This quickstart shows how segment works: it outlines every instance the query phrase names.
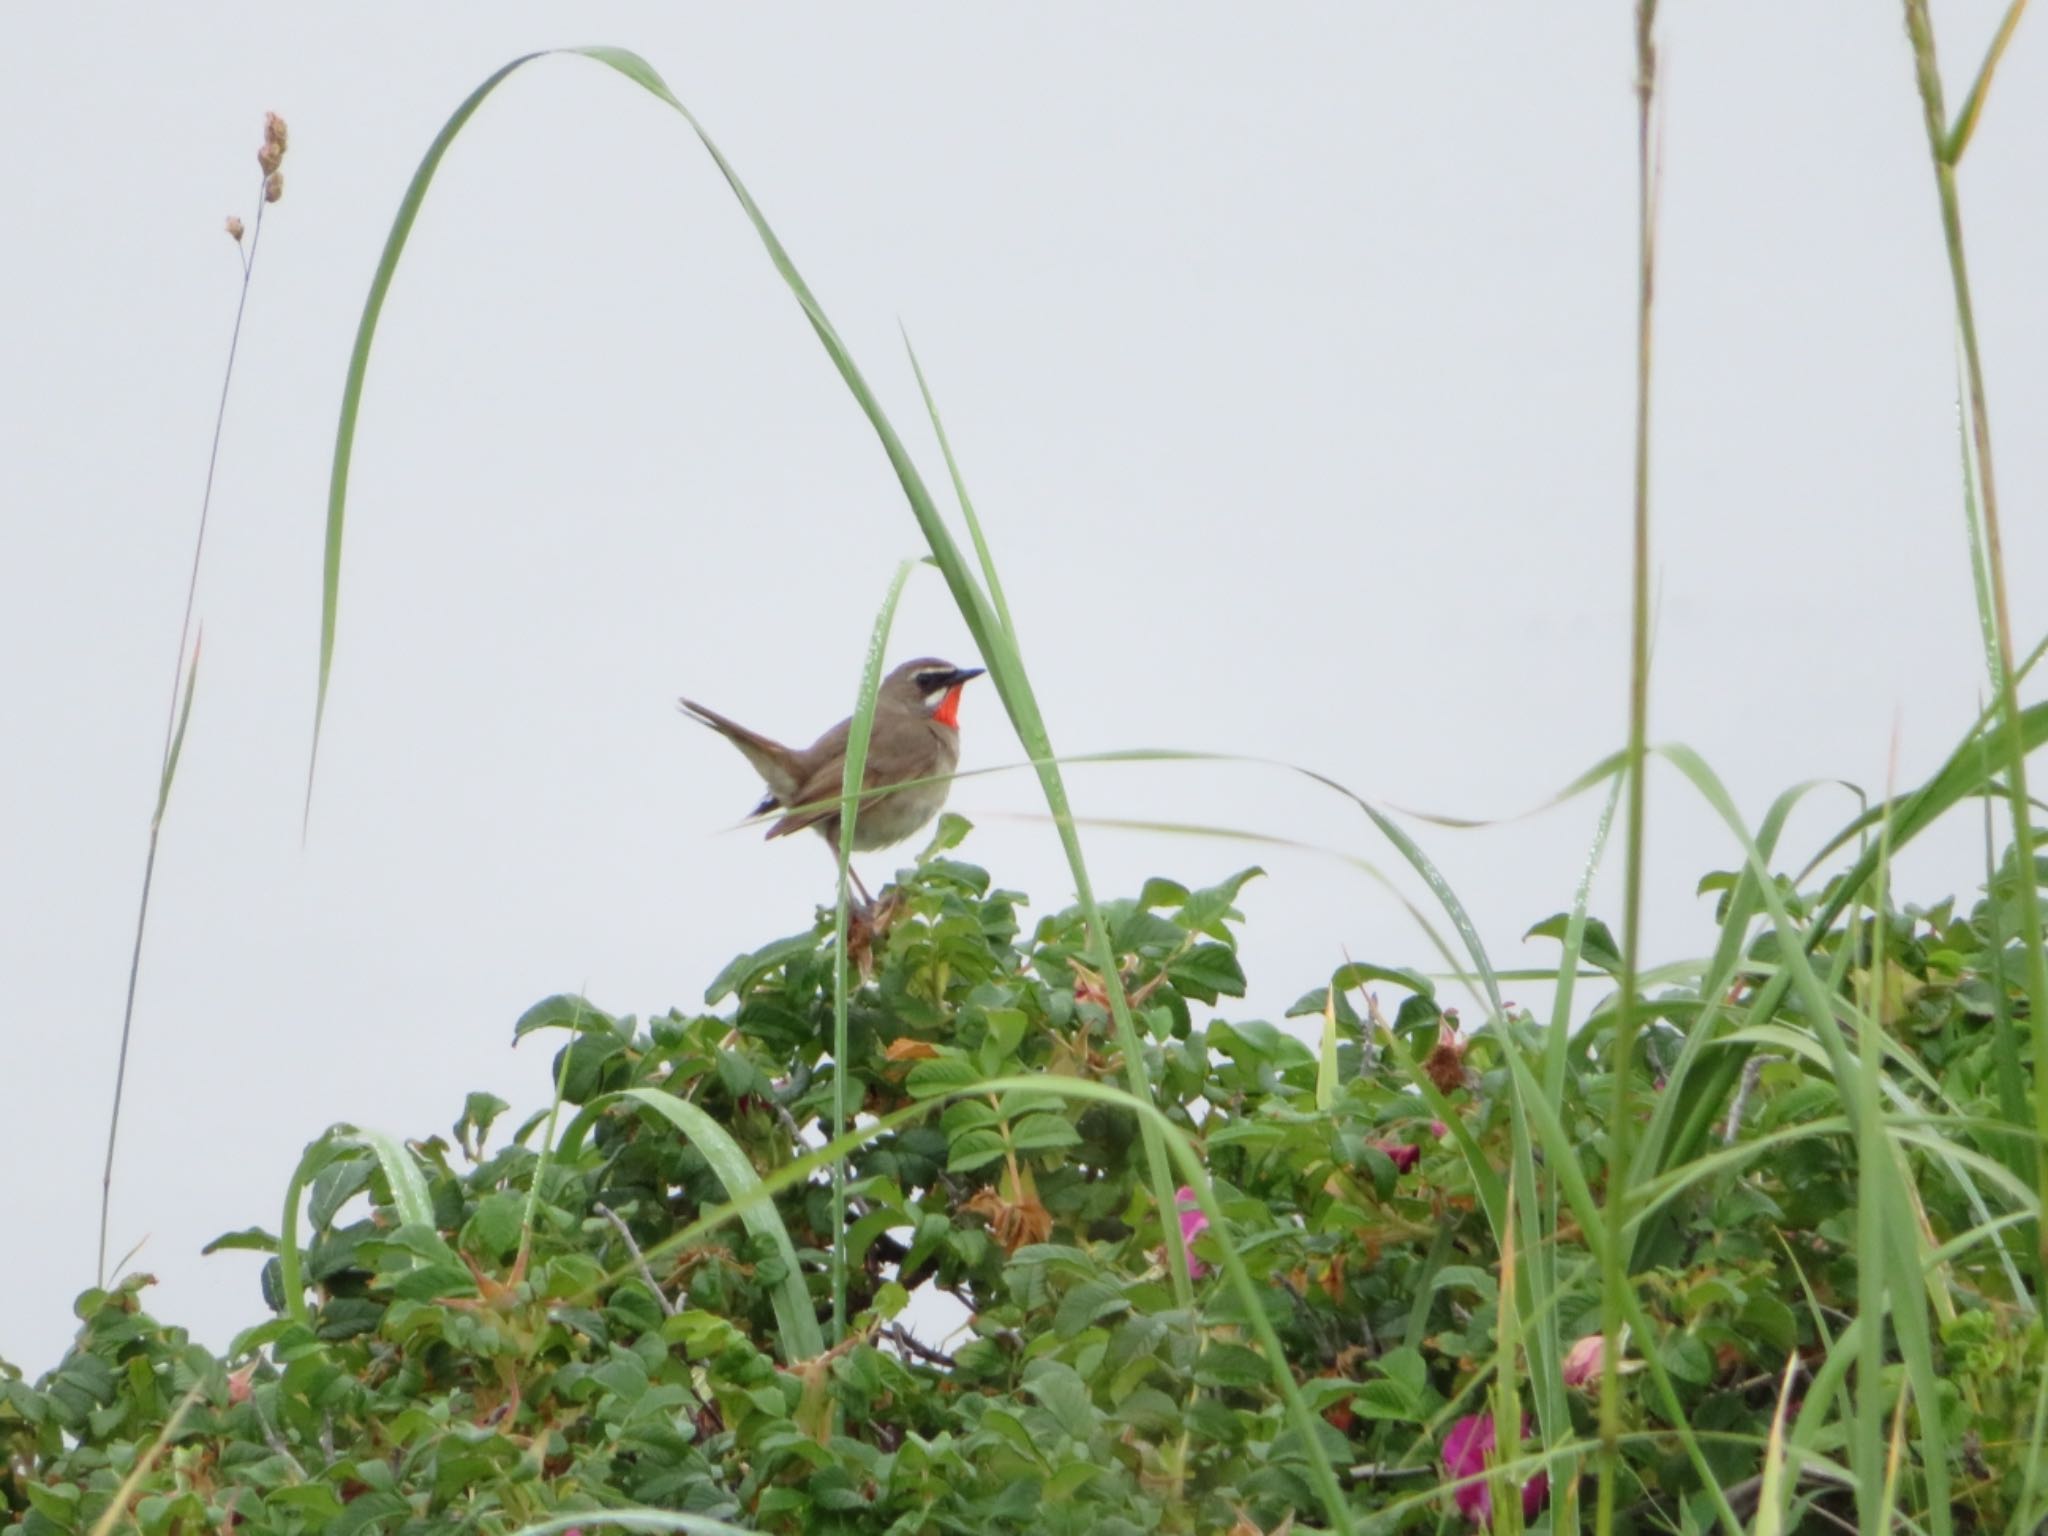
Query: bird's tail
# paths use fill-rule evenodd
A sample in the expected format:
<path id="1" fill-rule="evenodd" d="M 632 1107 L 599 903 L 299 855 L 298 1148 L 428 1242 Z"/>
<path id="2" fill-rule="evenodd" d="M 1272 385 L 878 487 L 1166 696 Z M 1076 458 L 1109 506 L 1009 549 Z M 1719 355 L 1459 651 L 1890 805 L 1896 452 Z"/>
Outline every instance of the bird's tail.
<path id="1" fill-rule="evenodd" d="M 770 797 L 754 814 L 758 814 L 784 801 L 795 790 L 797 777 L 793 754 L 787 747 L 687 698 L 678 698 L 678 707 L 685 715 L 717 732 L 733 744 L 760 774 L 770 791 Z"/>

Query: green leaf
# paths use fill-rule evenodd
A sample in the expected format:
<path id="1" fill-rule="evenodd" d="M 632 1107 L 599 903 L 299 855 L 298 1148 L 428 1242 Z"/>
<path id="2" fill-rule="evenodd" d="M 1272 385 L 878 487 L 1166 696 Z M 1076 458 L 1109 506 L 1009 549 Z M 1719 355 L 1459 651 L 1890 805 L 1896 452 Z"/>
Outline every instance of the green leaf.
<path id="1" fill-rule="evenodd" d="M 1587 917 L 1584 924 L 1580 955 L 1584 962 L 1610 974 L 1618 975 L 1623 967 L 1618 945 L 1606 924 L 1597 918 Z M 1572 914 L 1560 912 L 1531 927 L 1524 935 L 1525 939 L 1543 937 L 1565 941 Z"/>
<path id="2" fill-rule="evenodd" d="M 462 1115 L 451 1129 L 459 1144 L 468 1149 L 480 1150 L 492 1124 L 511 1107 L 506 1101 L 489 1092 L 471 1092 L 466 1097 Z"/>
<path id="3" fill-rule="evenodd" d="M 1022 1389 L 1036 1399 L 1065 1434 L 1077 1441 L 1085 1442 L 1094 1431 L 1097 1415 L 1085 1384 L 1074 1368 L 1061 1362 L 1040 1360 L 1028 1367 Z"/>
<path id="4" fill-rule="evenodd" d="M 1429 978 L 1410 968 L 1386 966 L 1364 962 L 1352 962 L 1340 967 L 1332 974 L 1331 986 L 1341 992 L 1346 992 L 1378 982 L 1388 983 L 1402 987 L 1423 998 L 1434 999 L 1436 986 Z"/>
<path id="5" fill-rule="evenodd" d="M 918 856 L 917 863 L 921 865 L 960 845 L 971 830 L 972 824 L 963 815 L 947 810 L 940 815 L 930 839 Z"/>
<path id="6" fill-rule="evenodd" d="M 1243 997 L 1246 989 L 1246 979 L 1233 948 L 1225 944 L 1209 943 L 1199 945 L 1174 959 L 1167 966 L 1168 980 L 1184 995 L 1205 1003 L 1214 1003 L 1219 995 Z"/>
<path id="7" fill-rule="evenodd" d="M 201 1249 L 202 1256 L 222 1251 L 248 1251 L 276 1253 L 279 1239 L 272 1233 L 259 1227 L 250 1227 L 219 1235 Z"/>
<path id="8" fill-rule="evenodd" d="M 947 1166 L 949 1172 L 958 1173 L 970 1172 L 1003 1158 L 1008 1149 L 1001 1135 L 992 1129 L 975 1129 L 965 1133 L 951 1142 Z"/>
<path id="9" fill-rule="evenodd" d="M 1007 1061 L 1017 1049 L 1024 1035 L 1027 1020 L 1023 1010 L 1014 1008 L 993 1008 L 985 1012 L 988 1033 L 977 1055 L 977 1062 L 985 1074 L 993 1076 L 1003 1070 Z"/>
<path id="10" fill-rule="evenodd" d="M 1194 1378 L 1198 1384 L 1211 1387 L 1252 1389 L 1269 1381 L 1271 1373 L 1268 1365 L 1257 1352 L 1242 1345 L 1219 1341 L 1209 1343 L 1195 1363 Z"/>
<path id="11" fill-rule="evenodd" d="M 1053 1330 L 1060 1338 L 1071 1338 L 1103 1318 L 1129 1311 L 1132 1305 L 1119 1285 L 1107 1280 L 1088 1280 L 1074 1287 L 1062 1298 L 1053 1320 Z"/>
<path id="12" fill-rule="evenodd" d="M 601 1030 L 616 1032 L 617 1021 L 581 997 L 573 994 L 557 994 L 544 999 L 527 1009 L 515 1023 L 514 1041 L 544 1029 L 561 1028 L 577 1032 Z"/>
<path id="13" fill-rule="evenodd" d="M 1253 866 L 1240 871 L 1220 884 L 1197 891 L 1188 896 L 1180 908 L 1180 922 L 1189 929 L 1207 933 L 1216 939 L 1227 939 L 1225 919 L 1240 916 L 1235 910 L 1234 903 L 1243 886 L 1251 880 L 1265 875 L 1263 868 Z"/>
<path id="14" fill-rule="evenodd" d="M 1362 1383 L 1353 1399 L 1353 1409 L 1363 1417 L 1382 1421 L 1427 1423 L 1429 1415 L 1422 1404 L 1420 1394 L 1405 1382 L 1392 1379 L 1383 1379 Z"/>
<path id="15" fill-rule="evenodd" d="M 500 1190 L 484 1197 L 464 1228 L 462 1240 L 464 1249 L 502 1259 L 519 1247 L 523 1236 L 526 1200 L 522 1194 Z"/>
<path id="16" fill-rule="evenodd" d="M 1172 908 L 1178 910 L 1187 900 L 1190 893 L 1187 887 L 1163 877 L 1153 877 L 1146 880 L 1135 905 L 1142 909 Z"/>
<path id="17" fill-rule="evenodd" d="M 906 1090 L 913 1099 L 937 1097 L 969 1088 L 982 1081 L 984 1076 L 972 1063 L 957 1057 L 941 1057 L 919 1061 L 912 1068 L 906 1079 Z"/>
<path id="18" fill-rule="evenodd" d="M 805 931 L 772 942 L 730 961 L 705 990 L 706 1007 L 716 1007 L 726 996 L 743 996 L 770 973 L 791 961 L 815 953 L 819 942 L 815 931 Z"/>
<path id="19" fill-rule="evenodd" d="M 1060 1115 L 1049 1113 L 1034 1113 L 1026 1116 L 1012 1125 L 1011 1132 L 1011 1145 L 1020 1152 L 1040 1151 L 1079 1145 L 1081 1138 L 1070 1123 Z"/>

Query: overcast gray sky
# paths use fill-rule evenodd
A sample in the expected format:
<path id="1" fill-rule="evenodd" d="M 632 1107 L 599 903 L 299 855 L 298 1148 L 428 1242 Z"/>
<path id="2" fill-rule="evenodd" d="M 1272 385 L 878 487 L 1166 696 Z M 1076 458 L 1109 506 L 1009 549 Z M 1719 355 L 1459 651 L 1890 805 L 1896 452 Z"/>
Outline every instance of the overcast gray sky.
<path id="1" fill-rule="evenodd" d="M 277 1219 L 298 1152 L 333 1120 L 419 1136 L 446 1129 L 472 1088 L 543 1103 L 549 1044 L 509 1049 L 517 1013 L 562 988 L 624 1013 L 693 1006 L 729 954 L 802 927 L 831 882 L 820 846 L 727 831 L 759 793 L 739 756 L 673 711 L 679 691 L 796 740 L 846 713 L 890 571 L 922 543 L 874 439 L 686 126 L 607 69 L 563 58 L 522 71 L 483 108 L 444 163 L 386 307 L 358 437 L 336 664 L 309 842 L 298 833 L 315 684 L 322 519 L 339 392 L 366 285 L 408 175 L 449 112 L 491 69 L 534 46 L 605 41 L 641 51 L 699 114 L 754 191 L 936 484 L 943 478 L 896 330 L 915 338 L 993 542 L 1055 742 L 1063 752 L 1170 746 L 1286 758 L 1391 802 L 1486 818 L 1527 810 L 1619 743 L 1624 732 L 1635 217 L 1629 8 L 1360 4 L 1239 7 L 207 6 L 10 6 L 0 68 L 0 202 L 5 218 L 0 639 L 11 675 L 0 810 L 0 971 L 8 999 L 0 1224 L 0 1353 L 35 1372 L 55 1361 L 92 1270 L 101 1148 L 178 618 L 238 270 L 221 218 L 253 215 L 262 112 L 289 118 L 288 194 L 269 212 L 232 401 L 199 604 L 206 658 L 158 870 L 113 1211 L 113 1247 L 163 1279 L 152 1305 L 215 1345 L 262 1314 L 251 1256 L 197 1257 L 210 1236 Z M 1669 4 L 1653 477 L 1660 614 L 1653 733 L 1701 750 L 1755 819 L 1779 789 L 1816 775 L 1880 786 L 1895 725 L 1904 776 L 1927 773 L 1968 724 L 1983 680 L 1960 514 L 1948 281 L 1910 64 L 1896 7 Z M 1961 175 L 2022 640 L 2041 632 L 2047 329 L 2048 47 L 2021 28 Z M 1346 957 L 1433 966 L 1429 946 L 1390 896 L 1337 859 L 1098 830 L 1085 840 L 1103 894 L 1267 865 L 1244 899 L 1250 1014 L 1274 1015 Z M 1255 768 L 1148 766 L 1074 772 L 1083 814 L 1181 819 L 1293 837 L 1399 870 L 1360 814 L 1298 778 Z M 1569 903 L 1596 811 L 1585 801 L 1493 832 L 1419 830 L 1505 967 L 1552 959 L 1523 930 Z M 1648 960 L 1702 952 L 1710 914 L 1693 884 L 1736 853 L 1670 773 L 1652 782 Z M 1049 912 L 1071 884 L 1022 774 L 961 783 L 954 807 L 983 822 L 965 851 Z M 972 655 L 940 580 L 920 571 L 902 607 L 893 654 Z M 1906 892 L 1931 898 L 1974 880 L 1976 831 L 1966 823 L 1905 861 Z M 1960 99 L 2003 4 L 1936 6 L 1952 98 Z M 966 767 L 1020 755 L 990 690 L 963 708 Z M 1793 825 L 1802 852 L 1855 809 L 1835 790 Z M 1594 906 L 1618 919 L 1618 861 Z"/>

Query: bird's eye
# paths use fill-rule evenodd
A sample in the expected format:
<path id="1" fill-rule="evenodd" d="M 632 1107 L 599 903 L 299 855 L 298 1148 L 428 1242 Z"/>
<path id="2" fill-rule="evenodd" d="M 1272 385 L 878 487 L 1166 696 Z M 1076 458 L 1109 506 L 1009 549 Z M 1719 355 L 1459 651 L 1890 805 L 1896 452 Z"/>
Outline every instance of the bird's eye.
<path id="1" fill-rule="evenodd" d="M 950 673 L 938 671 L 928 671 L 918 675 L 920 690 L 927 694 L 943 692 L 949 684 Z"/>

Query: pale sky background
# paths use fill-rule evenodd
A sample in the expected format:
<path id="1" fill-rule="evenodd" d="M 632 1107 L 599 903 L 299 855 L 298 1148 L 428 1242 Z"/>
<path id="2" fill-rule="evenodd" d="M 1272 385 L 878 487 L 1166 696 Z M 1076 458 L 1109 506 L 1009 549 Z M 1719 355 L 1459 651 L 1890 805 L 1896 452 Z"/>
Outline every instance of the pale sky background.
<path id="1" fill-rule="evenodd" d="M 197 1257 L 215 1233 L 277 1220 L 301 1148 L 338 1119 L 414 1136 L 444 1132 L 473 1088 L 539 1106 L 553 1040 L 509 1049 L 520 1010 L 562 988 L 624 1013 L 691 1007 L 730 954 L 802 927 L 831 882 L 821 846 L 727 831 L 759 792 L 739 756 L 673 711 L 679 691 L 798 741 L 846 713 L 890 571 L 923 545 L 876 442 L 685 124 L 607 69 L 568 58 L 530 66 L 487 103 L 444 163 L 386 307 L 358 438 L 338 649 L 309 843 L 299 824 L 314 693 L 324 492 L 347 353 L 376 257 L 413 166 L 462 96 L 512 55 L 546 44 L 613 42 L 642 52 L 698 113 L 752 187 L 937 487 L 944 478 L 896 332 L 911 329 L 989 530 L 1056 745 L 1253 751 L 1311 766 L 1385 801 L 1486 818 L 1529 809 L 1622 740 L 1636 219 L 1628 7 L 1356 4 L 1244 7 L 10 6 L 0 18 L 2 653 L 11 679 L 0 797 L 0 976 L 8 1001 L 0 1122 L 0 1354 L 35 1373 L 55 1362 L 92 1269 L 105 1119 L 178 619 L 239 268 L 220 221 L 253 214 L 262 112 L 289 118 L 288 193 L 268 216 L 232 400 L 200 596 L 206 660 L 159 863 L 115 1192 L 112 1248 L 163 1279 L 150 1304 L 216 1346 L 262 1315 L 253 1256 Z M 1653 732 L 1704 752 L 1754 820 L 1782 787 L 1819 775 L 1881 785 L 1895 724 L 1903 776 L 1925 775 L 1966 727 L 1983 681 L 1959 509 L 1950 292 L 1909 57 L 1895 6 L 1670 4 L 1653 473 L 1661 615 Z M 2048 392 L 2048 40 L 2030 23 L 2016 37 L 1962 175 L 2021 639 L 2041 633 Z M 1428 944 L 1384 891 L 1333 859 L 1099 830 L 1085 840 L 1102 894 L 1268 866 L 1245 896 L 1249 1015 L 1274 1016 L 1346 957 L 1433 966 Z M 1253 768 L 1146 766 L 1074 772 L 1081 812 L 1228 824 L 1398 865 L 1359 813 L 1300 779 Z M 1418 829 L 1505 967 L 1550 961 L 1524 929 L 1568 904 L 1596 811 L 1585 801 L 1493 832 Z M 1694 882 L 1737 855 L 1688 788 L 1653 780 L 1646 959 L 1701 953 L 1711 915 Z M 1071 896 L 1050 830 L 995 815 L 1035 804 L 1020 775 L 963 782 L 953 805 L 983 823 L 964 851 L 1047 913 Z M 902 607 L 893 654 L 974 657 L 941 581 L 921 571 Z M 1933 899 L 1978 877 L 1970 819 L 1903 862 L 1905 892 Z M 1960 99 L 2003 3 L 1936 7 L 1952 99 Z M 985 684 L 964 705 L 966 767 L 1020 755 Z M 1801 855 L 1854 810 L 1832 791 L 1791 829 Z M 1618 859 L 1594 908 L 1619 923 Z"/>

